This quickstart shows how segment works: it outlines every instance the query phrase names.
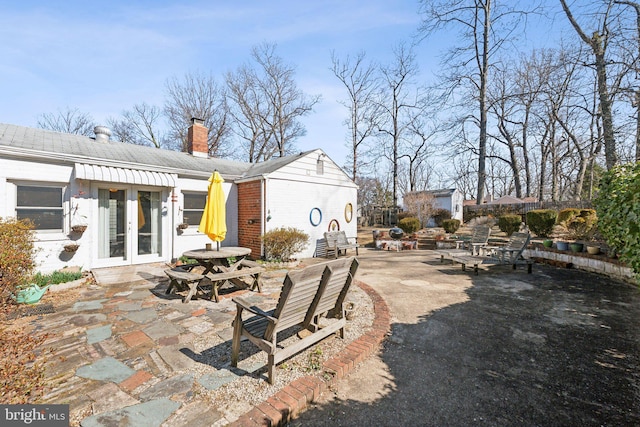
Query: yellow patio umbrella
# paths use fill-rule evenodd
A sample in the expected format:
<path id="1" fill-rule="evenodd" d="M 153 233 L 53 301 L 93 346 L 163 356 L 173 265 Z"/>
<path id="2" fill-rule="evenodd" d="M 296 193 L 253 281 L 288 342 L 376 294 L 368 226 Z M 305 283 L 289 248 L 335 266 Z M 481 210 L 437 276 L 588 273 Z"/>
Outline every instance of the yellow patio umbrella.
<path id="1" fill-rule="evenodd" d="M 209 179 L 208 194 L 204 210 L 198 230 L 199 231 L 209 236 L 210 239 L 216 242 L 219 250 L 219 242 L 225 239 L 227 229 L 226 224 L 226 218 L 225 195 L 222 187 L 223 179 L 216 169 Z"/>

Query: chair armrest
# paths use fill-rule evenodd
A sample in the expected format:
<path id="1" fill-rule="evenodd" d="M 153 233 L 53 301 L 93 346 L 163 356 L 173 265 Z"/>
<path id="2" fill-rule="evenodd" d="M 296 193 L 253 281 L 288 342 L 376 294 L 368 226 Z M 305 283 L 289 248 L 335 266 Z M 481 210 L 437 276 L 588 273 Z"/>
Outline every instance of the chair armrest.
<path id="1" fill-rule="evenodd" d="M 267 319 L 271 322 L 275 322 L 277 319 L 273 317 L 266 312 L 255 305 L 251 305 L 245 300 L 240 297 L 235 297 L 231 300 L 238 306 L 242 309 L 246 310 L 258 316 L 263 317 Z"/>

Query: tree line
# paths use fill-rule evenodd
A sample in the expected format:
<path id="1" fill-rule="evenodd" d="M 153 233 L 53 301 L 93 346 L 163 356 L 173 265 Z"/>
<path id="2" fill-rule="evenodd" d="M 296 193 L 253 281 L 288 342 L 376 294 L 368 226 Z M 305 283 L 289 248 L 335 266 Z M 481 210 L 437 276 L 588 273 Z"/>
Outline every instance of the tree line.
<path id="1" fill-rule="evenodd" d="M 640 3 L 631 0 L 549 1 L 475 0 L 421 0 L 417 9 L 422 21 L 413 38 L 396 44 L 390 62 L 378 62 L 364 51 L 343 55 L 332 52 L 329 68 L 345 92 L 340 102 L 345 108 L 346 144 L 350 151 L 343 168 L 360 185 L 359 204 L 397 206 L 405 193 L 438 188 L 445 182 L 481 204 L 488 196 L 512 195 L 554 201 L 592 198 L 602 173 L 615 165 L 640 160 L 640 88 L 638 84 L 640 49 Z M 277 55 L 275 44 L 263 43 L 251 49 L 251 61 L 226 74 L 221 81 L 207 74 L 188 74 L 181 79 L 174 77 L 167 81 L 164 107 L 139 104 L 108 122 L 117 140 L 178 150 L 184 149 L 187 126 L 191 117 L 201 117 L 209 129 L 209 152 L 213 156 L 256 162 L 295 152 L 295 141 L 306 134 L 300 119 L 311 113 L 321 96 L 304 94 L 296 85 L 294 67 Z M 68 132 L 92 134 L 92 119 L 74 109 L 41 116 L 39 126 Z M 433 78 L 426 79 L 419 68 L 417 58 L 423 45 L 454 35 Z M 539 45 L 523 42 L 532 36 L 532 21 L 540 28 L 565 27 L 553 45 Z M 168 120 L 168 130 L 161 134 L 160 119 Z"/>

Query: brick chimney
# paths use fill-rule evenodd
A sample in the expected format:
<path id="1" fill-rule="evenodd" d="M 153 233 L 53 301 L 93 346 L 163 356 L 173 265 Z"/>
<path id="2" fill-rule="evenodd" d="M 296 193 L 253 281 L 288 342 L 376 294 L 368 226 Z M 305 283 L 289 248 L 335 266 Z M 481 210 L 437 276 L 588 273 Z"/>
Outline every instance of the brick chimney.
<path id="1" fill-rule="evenodd" d="M 193 117 L 191 120 L 192 125 L 188 128 L 187 143 L 187 151 L 194 156 L 208 158 L 208 129 L 204 125 L 204 120 Z"/>

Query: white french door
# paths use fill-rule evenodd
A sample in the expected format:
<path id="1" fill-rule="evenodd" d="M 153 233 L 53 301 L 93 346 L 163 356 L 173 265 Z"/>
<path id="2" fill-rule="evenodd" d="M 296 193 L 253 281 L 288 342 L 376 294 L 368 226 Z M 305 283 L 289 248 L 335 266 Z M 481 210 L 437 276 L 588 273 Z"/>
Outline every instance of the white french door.
<path id="1" fill-rule="evenodd" d="M 106 266 L 133 264 L 160 261 L 165 251 L 163 233 L 163 191 L 156 189 L 123 185 L 105 187 L 100 186 L 97 191 L 98 207 L 98 213 L 97 258 L 98 264 Z"/>

